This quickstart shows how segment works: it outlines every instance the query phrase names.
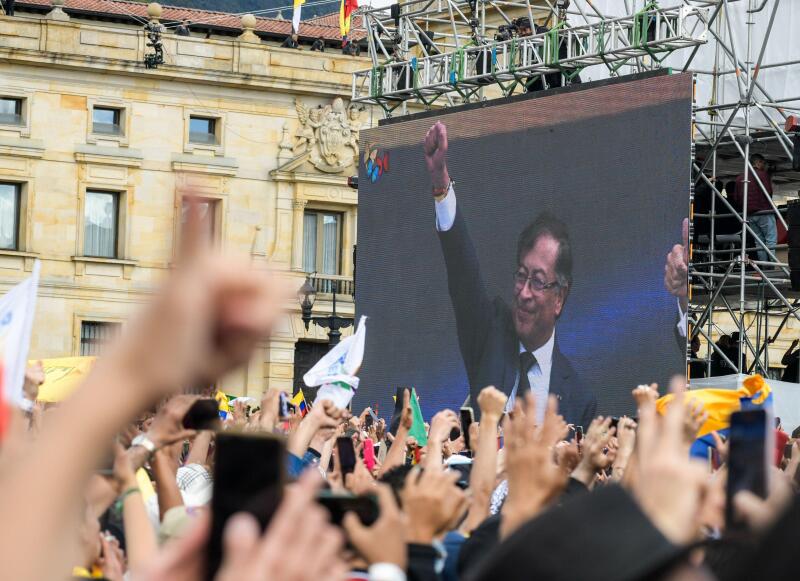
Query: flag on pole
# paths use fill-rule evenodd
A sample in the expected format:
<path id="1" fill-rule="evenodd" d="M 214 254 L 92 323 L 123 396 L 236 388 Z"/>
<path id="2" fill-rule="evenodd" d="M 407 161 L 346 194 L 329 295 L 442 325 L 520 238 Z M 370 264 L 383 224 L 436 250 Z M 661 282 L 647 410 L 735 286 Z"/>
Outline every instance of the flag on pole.
<path id="1" fill-rule="evenodd" d="M 0 301 L 0 439 L 5 435 L 10 418 L 10 406 L 23 406 L 23 386 L 39 282 L 40 264 L 38 259 L 34 264 L 32 275 L 8 291 Z"/>
<path id="2" fill-rule="evenodd" d="M 316 365 L 303 376 L 304 383 L 309 387 L 321 386 L 317 392 L 315 402 L 326 400 L 332 401 L 336 407 L 344 409 L 349 404 L 358 387 L 359 379 L 356 374 L 360 368 L 363 359 L 366 330 L 365 322 L 367 317 L 362 316 L 360 320 L 355 334 L 343 340 L 318 361 Z"/>
<path id="3" fill-rule="evenodd" d="M 351 14 L 358 8 L 358 4 L 357 0 L 340 0 L 340 12 L 339 16 L 340 30 L 342 36 L 348 36 L 349 34 L 351 23 Z"/>
<path id="4" fill-rule="evenodd" d="M 301 17 L 301 10 L 302 4 L 304 4 L 306 0 L 294 0 L 293 4 L 292 27 L 293 33 L 298 33 Z"/>
<path id="5" fill-rule="evenodd" d="M 409 432 L 409 436 L 414 437 L 417 443 L 421 447 L 426 446 L 428 441 L 427 433 L 425 428 L 424 421 L 419 402 L 415 389 L 412 388 L 412 391 L 410 399 L 410 405 L 412 410 L 413 422 L 412 426 Z"/>
<path id="6" fill-rule="evenodd" d="M 290 403 L 296 406 L 300 413 L 301 417 L 303 417 L 307 414 L 308 410 L 307 405 L 304 394 L 301 387 L 298 392 L 290 401 Z"/>

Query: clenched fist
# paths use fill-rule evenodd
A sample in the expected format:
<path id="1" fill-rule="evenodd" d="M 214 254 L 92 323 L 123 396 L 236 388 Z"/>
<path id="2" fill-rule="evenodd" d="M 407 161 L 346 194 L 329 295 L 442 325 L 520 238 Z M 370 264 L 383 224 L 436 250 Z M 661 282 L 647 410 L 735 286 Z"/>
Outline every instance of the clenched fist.
<path id="1" fill-rule="evenodd" d="M 480 391 L 477 399 L 481 413 L 482 420 L 489 419 L 499 420 L 505 410 L 507 400 L 507 396 L 493 386 L 489 386 Z"/>
<path id="2" fill-rule="evenodd" d="M 447 168 L 446 161 L 448 146 L 447 128 L 441 121 L 437 121 L 427 132 L 423 143 L 426 165 L 431 178 L 434 189 L 440 189 L 447 188 L 450 182 L 450 178 Z"/>

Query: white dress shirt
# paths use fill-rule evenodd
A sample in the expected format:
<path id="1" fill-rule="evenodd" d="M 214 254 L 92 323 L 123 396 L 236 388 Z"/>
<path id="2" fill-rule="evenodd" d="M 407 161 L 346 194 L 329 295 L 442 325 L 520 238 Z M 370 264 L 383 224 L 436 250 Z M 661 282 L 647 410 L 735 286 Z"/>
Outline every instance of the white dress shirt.
<path id="1" fill-rule="evenodd" d="M 688 312 L 684 312 L 681 306 L 680 299 L 677 299 L 678 305 L 679 319 L 677 323 L 677 328 L 680 336 L 685 338 L 687 336 L 688 322 Z"/>
<path id="2" fill-rule="evenodd" d="M 554 331 L 547 342 L 532 353 L 537 362 L 527 371 L 528 378 L 536 403 L 536 420 L 539 424 L 543 421 L 546 410 L 552 364 L 552 358 L 554 346 Z M 446 196 L 442 200 L 435 202 L 436 222 L 437 231 L 446 232 L 451 228 L 454 222 L 456 213 L 456 196 L 451 182 Z M 507 402 L 506 411 L 513 409 L 515 399 L 519 382 L 518 376 L 513 389 Z M 526 351 L 521 342 L 519 348 L 519 353 Z"/>

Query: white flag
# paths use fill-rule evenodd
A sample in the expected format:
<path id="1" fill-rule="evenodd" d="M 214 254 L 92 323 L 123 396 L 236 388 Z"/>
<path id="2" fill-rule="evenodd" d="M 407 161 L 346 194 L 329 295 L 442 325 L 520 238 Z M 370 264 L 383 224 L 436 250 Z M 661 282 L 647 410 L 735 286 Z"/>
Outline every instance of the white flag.
<path id="1" fill-rule="evenodd" d="M 292 31 L 295 35 L 299 33 L 299 28 L 301 17 L 302 4 L 305 3 L 305 0 L 294 0 L 293 4 L 292 27 Z"/>
<path id="2" fill-rule="evenodd" d="M 366 316 L 362 316 L 360 320 L 355 334 L 343 340 L 323 357 L 319 360 L 317 364 L 303 376 L 304 383 L 309 387 L 321 386 L 317 392 L 315 403 L 326 399 L 332 401 L 337 408 L 345 408 L 350 402 L 359 385 L 359 379 L 356 375 L 361 366 L 363 359 L 366 331 Z"/>
<path id="3" fill-rule="evenodd" d="M 0 300 L 0 354 L 3 364 L 3 396 L 7 402 L 17 406 L 21 406 L 23 399 L 23 387 L 29 348 L 39 282 L 40 263 L 37 259 L 34 265 L 32 276 L 10 289 Z"/>

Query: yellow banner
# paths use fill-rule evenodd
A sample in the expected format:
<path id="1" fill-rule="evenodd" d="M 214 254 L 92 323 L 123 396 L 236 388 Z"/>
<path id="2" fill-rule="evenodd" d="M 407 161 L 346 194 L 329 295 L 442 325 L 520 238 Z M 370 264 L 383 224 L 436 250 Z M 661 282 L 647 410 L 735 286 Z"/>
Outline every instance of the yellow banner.
<path id="1" fill-rule="evenodd" d="M 45 374 L 45 382 L 40 386 L 38 400 L 49 402 L 61 402 L 69 395 L 84 381 L 97 357 L 84 357 L 67 357 L 42 360 Z M 35 360 L 28 363 L 33 364 Z"/>

